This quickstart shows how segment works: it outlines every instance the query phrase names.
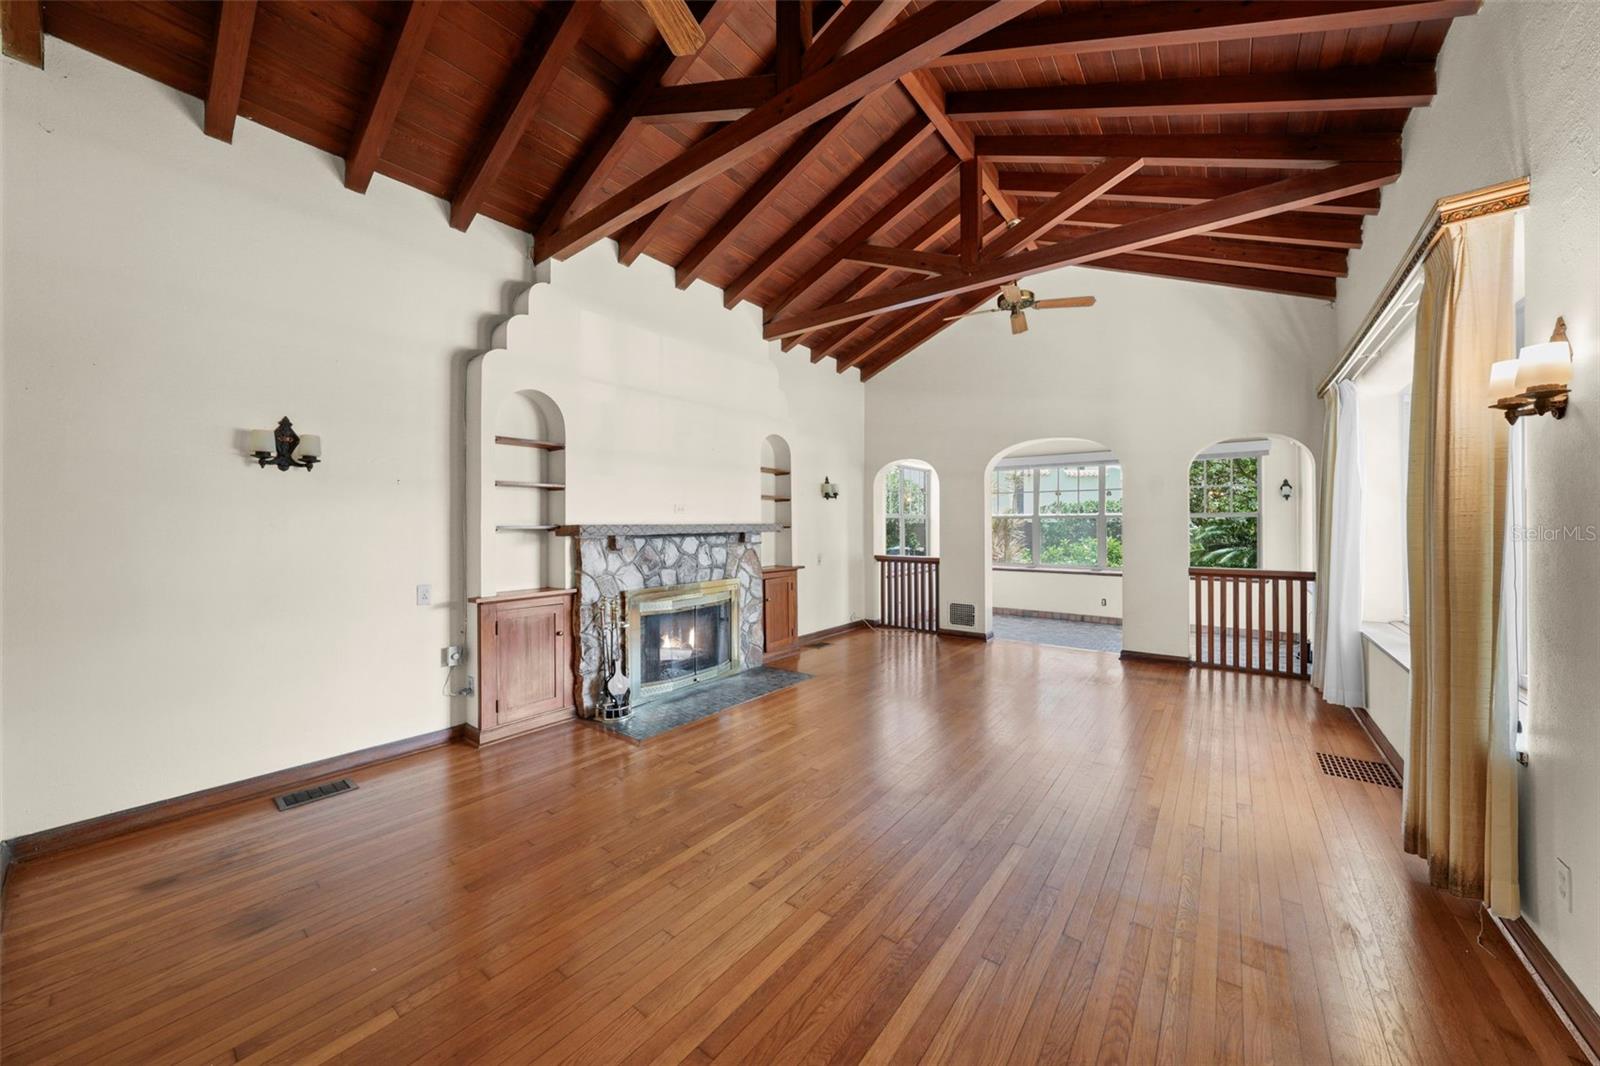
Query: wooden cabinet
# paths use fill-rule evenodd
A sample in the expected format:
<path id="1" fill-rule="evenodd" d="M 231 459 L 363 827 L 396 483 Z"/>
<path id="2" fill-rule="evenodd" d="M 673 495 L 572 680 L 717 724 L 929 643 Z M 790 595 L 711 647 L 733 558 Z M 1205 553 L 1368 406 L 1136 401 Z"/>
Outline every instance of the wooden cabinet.
<path id="1" fill-rule="evenodd" d="M 792 566 L 767 567 L 763 571 L 764 603 L 764 629 L 765 647 L 768 654 L 790 651 L 798 642 L 797 574 L 800 567 Z"/>
<path id="2" fill-rule="evenodd" d="M 480 681 L 478 730 L 472 737 L 480 745 L 570 718 L 574 714 L 572 593 L 569 589 L 504 595 L 477 600 Z"/>

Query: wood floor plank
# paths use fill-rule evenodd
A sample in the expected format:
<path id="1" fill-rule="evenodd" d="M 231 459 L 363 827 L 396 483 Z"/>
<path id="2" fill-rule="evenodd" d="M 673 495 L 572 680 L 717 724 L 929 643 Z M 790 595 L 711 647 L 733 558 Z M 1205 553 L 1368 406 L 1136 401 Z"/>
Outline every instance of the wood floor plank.
<path id="1" fill-rule="evenodd" d="M 0 1057 L 5 1063 L 300 1062 L 800 1063 L 1267 1062 L 1319 1064 L 1582 1062 L 1581 1054 L 1493 928 L 1480 945 L 1475 909 L 1428 887 L 1422 865 L 1398 850 L 1399 791 L 1323 775 L 1315 751 L 1378 758 L 1357 723 L 1297 681 L 1132 663 L 1074 650 L 873 631 L 838 637 L 787 662 L 813 679 L 638 745 L 574 722 L 488 748 L 446 747 L 357 771 L 358 790 L 292 813 L 247 803 L 14 868 L 0 934 Z"/>

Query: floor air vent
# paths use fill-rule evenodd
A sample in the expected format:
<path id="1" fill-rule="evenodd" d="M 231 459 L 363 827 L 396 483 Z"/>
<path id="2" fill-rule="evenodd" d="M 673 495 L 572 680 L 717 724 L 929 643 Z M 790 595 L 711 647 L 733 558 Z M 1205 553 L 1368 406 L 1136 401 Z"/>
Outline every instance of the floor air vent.
<path id="1" fill-rule="evenodd" d="M 1349 758 L 1349 757 L 1318 752 L 1317 756 L 1323 771 L 1327 775 L 1399 789 L 1402 783 L 1391 767 L 1386 762 Z"/>
<path id="2" fill-rule="evenodd" d="M 320 799 L 354 790 L 357 786 L 347 778 L 334 781 L 275 797 L 273 801 L 279 810 L 286 810 L 313 802 Z"/>
<path id="3" fill-rule="evenodd" d="M 807 645 L 808 648 L 815 649 L 825 648 L 831 646 L 831 642 L 827 641 L 818 641 Z"/>
<path id="4" fill-rule="evenodd" d="M 971 604 L 957 603 L 952 602 L 949 606 L 950 624 L 960 626 L 975 626 L 975 606 Z"/>

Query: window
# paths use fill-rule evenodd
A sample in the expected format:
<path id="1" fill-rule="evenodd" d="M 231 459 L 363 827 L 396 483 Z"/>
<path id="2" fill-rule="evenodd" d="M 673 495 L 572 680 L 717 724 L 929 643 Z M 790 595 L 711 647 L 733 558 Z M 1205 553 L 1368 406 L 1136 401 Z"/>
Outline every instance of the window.
<path id="1" fill-rule="evenodd" d="M 921 556 L 929 554 L 929 503 L 931 471 L 926 468 L 897 464 L 885 475 L 885 554 Z"/>
<path id="2" fill-rule="evenodd" d="M 1190 504 L 1190 566 L 1206 567 L 1255 568 L 1258 562 L 1260 539 L 1260 457 L 1200 458 L 1191 463 L 1189 482 Z"/>
<path id="3" fill-rule="evenodd" d="M 1065 569 L 1120 569 L 1123 562 L 1122 476 L 1119 464 L 1104 461 L 1031 467 L 1005 467 L 995 470 L 991 484 L 992 562 L 997 565 Z"/>

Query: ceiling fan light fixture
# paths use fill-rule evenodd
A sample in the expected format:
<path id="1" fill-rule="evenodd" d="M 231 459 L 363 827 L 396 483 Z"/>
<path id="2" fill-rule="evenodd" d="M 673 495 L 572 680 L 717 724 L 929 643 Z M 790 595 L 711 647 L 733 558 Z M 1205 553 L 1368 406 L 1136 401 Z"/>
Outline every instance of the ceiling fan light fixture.
<path id="1" fill-rule="evenodd" d="M 1017 335 L 1027 332 L 1028 328 L 1028 324 L 1026 316 L 1024 312 L 1020 310 L 1014 310 L 1009 315 L 1012 335 Z"/>

